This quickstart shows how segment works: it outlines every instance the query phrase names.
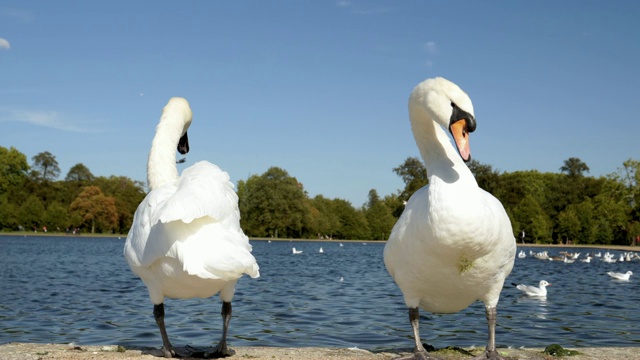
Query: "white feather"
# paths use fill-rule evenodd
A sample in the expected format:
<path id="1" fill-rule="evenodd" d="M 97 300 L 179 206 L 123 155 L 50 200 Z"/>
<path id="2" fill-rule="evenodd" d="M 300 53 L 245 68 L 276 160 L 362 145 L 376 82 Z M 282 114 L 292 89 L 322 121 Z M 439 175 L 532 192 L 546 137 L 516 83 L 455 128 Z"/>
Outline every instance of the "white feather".
<path id="1" fill-rule="evenodd" d="M 148 289 L 153 304 L 163 303 L 165 297 L 178 298 L 209 297 L 219 292 L 224 301 L 230 301 L 234 291 L 236 281 L 244 274 L 254 277 L 259 277 L 259 268 L 251 252 L 251 245 L 239 226 L 240 215 L 237 203 L 238 199 L 228 174 L 215 165 L 203 160 L 184 170 L 181 176 L 176 178 L 167 163 L 175 167 L 175 148 L 181 135 L 185 133 L 191 121 L 191 110 L 180 108 L 188 105 L 187 100 L 173 98 L 166 107 L 156 132 L 149 158 L 148 169 L 151 190 L 138 207 L 125 244 L 124 254 L 133 272 L 141 277 Z"/>

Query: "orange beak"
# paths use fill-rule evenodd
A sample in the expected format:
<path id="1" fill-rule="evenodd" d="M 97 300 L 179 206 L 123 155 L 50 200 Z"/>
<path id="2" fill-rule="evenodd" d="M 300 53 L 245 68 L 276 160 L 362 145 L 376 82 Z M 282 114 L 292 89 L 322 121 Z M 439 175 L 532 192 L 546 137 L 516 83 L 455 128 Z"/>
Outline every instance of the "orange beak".
<path id="1" fill-rule="evenodd" d="M 469 143 L 469 133 L 467 129 L 466 119 L 461 119 L 450 125 L 450 131 L 453 137 L 460 155 L 465 162 L 468 162 L 471 158 Z"/>

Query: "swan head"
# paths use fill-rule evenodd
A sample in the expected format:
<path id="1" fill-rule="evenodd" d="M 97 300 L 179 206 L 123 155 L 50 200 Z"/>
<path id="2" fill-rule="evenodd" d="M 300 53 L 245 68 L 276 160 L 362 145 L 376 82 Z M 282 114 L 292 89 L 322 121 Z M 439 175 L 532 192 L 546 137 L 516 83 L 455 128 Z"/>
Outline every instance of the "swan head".
<path id="1" fill-rule="evenodd" d="M 471 157 L 469 143 L 469 133 L 473 132 L 476 128 L 476 122 L 472 102 L 468 95 L 454 83 L 441 77 L 428 79 L 417 85 L 411 94 L 409 103 L 410 110 L 417 107 L 423 109 L 431 119 L 443 127 L 449 130 L 455 142 L 457 150 L 461 157 L 465 162 L 470 161 Z"/>
<path id="2" fill-rule="evenodd" d="M 181 135 L 177 147 L 178 152 L 183 155 L 189 152 L 189 144 L 187 131 L 192 121 L 192 112 L 189 104 L 186 99 L 179 97 L 172 97 L 162 111 L 165 114 L 171 114 L 172 116 L 166 117 L 176 124 L 170 124 L 177 127 L 181 131 Z"/>

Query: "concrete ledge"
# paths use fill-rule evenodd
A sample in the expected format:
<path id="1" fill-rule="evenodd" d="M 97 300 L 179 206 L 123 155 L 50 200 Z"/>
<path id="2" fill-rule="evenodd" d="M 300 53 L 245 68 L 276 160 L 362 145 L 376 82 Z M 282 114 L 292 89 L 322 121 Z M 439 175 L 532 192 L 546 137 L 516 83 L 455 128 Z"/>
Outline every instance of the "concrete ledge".
<path id="1" fill-rule="evenodd" d="M 160 351 L 156 349 L 142 349 L 130 350 L 116 345 L 98 346 L 83 346 L 56 344 L 11 343 L 0 345 L 0 360 L 42 360 L 55 359 L 88 360 L 106 359 L 129 360 L 159 359 Z M 297 348 L 263 347 L 232 347 L 237 353 L 228 359 L 244 359 L 263 360 L 294 359 L 317 360 L 331 359 L 336 360 L 387 360 L 399 356 L 401 352 L 389 352 L 373 353 L 366 350 L 355 348 L 346 349 L 340 348 Z M 629 348 L 613 347 L 611 348 L 584 348 L 572 349 L 579 351 L 580 355 L 567 357 L 572 360 L 597 359 L 640 359 L 640 348 Z M 543 348 L 528 348 L 524 349 L 498 349 L 502 355 L 515 359 L 555 359 L 555 357 L 543 353 Z M 433 353 L 444 360 L 470 359 L 471 356 L 460 351 L 444 349 Z M 483 349 L 464 349 L 476 355 Z"/>

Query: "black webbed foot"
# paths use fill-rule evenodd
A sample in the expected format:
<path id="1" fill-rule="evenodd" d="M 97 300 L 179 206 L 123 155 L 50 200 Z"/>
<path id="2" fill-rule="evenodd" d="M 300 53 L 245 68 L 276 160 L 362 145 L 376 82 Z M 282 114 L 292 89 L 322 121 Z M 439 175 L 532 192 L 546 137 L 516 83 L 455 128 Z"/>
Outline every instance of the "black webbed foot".
<path id="1" fill-rule="evenodd" d="M 486 350 L 483 353 L 478 356 L 473 358 L 472 360 L 508 360 L 512 358 L 510 358 L 501 356 L 496 350 L 492 351 Z"/>
<path id="2" fill-rule="evenodd" d="M 220 345 L 214 347 L 202 348 L 198 348 L 187 345 L 186 347 L 182 348 L 176 349 L 176 354 L 178 357 L 185 358 L 213 359 L 222 358 L 232 356 L 235 354 L 235 351 L 225 346 L 222 349 Z"/>
<path id="3" fill-rule="evenodd" d="M 415 352 L 401 357 L 395 358 L 392 360 L 441 360 L 441 359 L 431 354 L 426 351 L 417 351 Z"/>

